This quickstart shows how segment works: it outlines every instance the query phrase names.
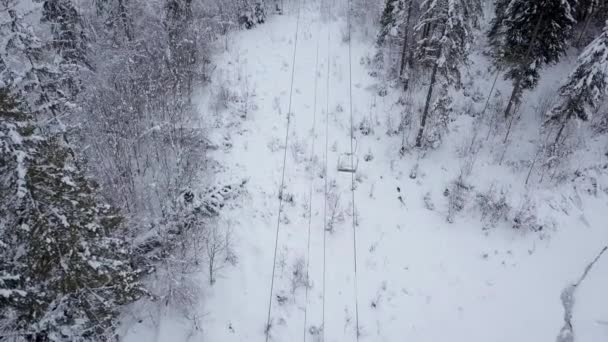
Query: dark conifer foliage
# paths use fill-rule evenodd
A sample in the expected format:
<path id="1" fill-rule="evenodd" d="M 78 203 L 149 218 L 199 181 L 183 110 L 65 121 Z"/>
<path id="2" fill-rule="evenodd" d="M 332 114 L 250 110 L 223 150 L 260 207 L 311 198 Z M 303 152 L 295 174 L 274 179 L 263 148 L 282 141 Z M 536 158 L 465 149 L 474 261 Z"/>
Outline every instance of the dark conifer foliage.
<path id="1" fill-rule="evenodd" d="M 377 44 L 380 45 L 384 44 L 387 35 L 398 28 L 399 24 L 404 18 L 404 11 L 406 7 L 406 0 L 387 0 L 380 20 L 380 28 L 379 33 L 377 39 Z"/>
<path id="2" fill-rule="evenodd" d="M 513 80 L 514 87 L 507 107 L 505 111 L 505 116 L 511 116 L 514 105 L 520 100 L 523 90 L 535 87 L 538 81 L 540 69 L 545 65 L 557 62 L 566 51 L 568 39 L 575 21 L 570 3 L 560 0 L 541 0 L 537 1 L 517 0 L 497 0 L 496 5 L 496 15 L 489 33 L 490 42 L 498 65 L 507 68 L 506 78 Z"/>
<path id="3" fill-rule="evenodd" d="M 425 1 L 421 7 L 425 9 L 416 27 L 416 31 L 423 34 L 423 39 L 418 42 L 416 54 L 421 64 L 430 70 L 431 76 L 420 127 L 416 140 L 416 147 L 423 147 L 424 134 L 436 82 L 440 81 L 442 84 L 460 87 L 461 81 L 460 67 L 467 61 L 469 48 L 472 37 L 470 17 L 465 17 L 464 12 L 467 2 L 459 0 L 444 0 L 440 1 Z M 425 33 L 430 27 L 430 33 Z"/>
<path id="4" fill-rule="evenodd" d="M 555 143 L 559 142 L 566 124 L 573 119 L 579 119 L 585 121 L 589 120 L 593 113 L 600 105 L 608 90 L 608 21 L 603 30 L 602 34 L 587 46 L 578 58 L 576 66 L 564 85 L 560 88 L 559 101 L 548 114 L 548 125 L 556 126 L 557 132 L 555 139 Z"/>
<path id="5" fill-rule="evenodd" d="M 96 185 L 85 176 L 60 137 L 46 137 L 29 115 L 20 111 L 17 103 L 3 88 L 0 92 L 0 178 L 0 210 L 3 214 L 0 218 L 0 320 L 11 331 L 27 340 L 58 341 L 102 341 L 111 337 L 111 329 L 115 322 L 118 307 L 139 297 L 142 292 L 137 280 L 139 275 L 131 266 L 131 254 L 124 238 L 125 228 L 121 215 L 99 197 Z"/>

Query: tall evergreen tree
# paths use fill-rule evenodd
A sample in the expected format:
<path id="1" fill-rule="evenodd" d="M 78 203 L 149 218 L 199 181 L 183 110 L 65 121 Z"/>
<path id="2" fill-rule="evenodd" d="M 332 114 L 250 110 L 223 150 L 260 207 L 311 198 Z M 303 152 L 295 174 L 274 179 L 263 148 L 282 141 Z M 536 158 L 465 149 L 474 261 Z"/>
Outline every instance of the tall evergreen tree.
<path id="1" fill-rule="evenodd" d="M 489 33 L 489 38 L 499 67 L 507 66 L 508 70 L 506 77 L 513 80 L 514 85 L 510 99 L 505 112 L 505 117 L 509 117 L 515 104 L 520 100 L 523 90 L 532 88 L 537 84 L 539 77 L 539 72 L 543 65 L 557 62 L 567 47 L 567 39 L 575 22 L 570 4 L 564 0 L 539 0 L 535 1 L 523 0 L 496 0 L 496 15 Z"/>
<path id="2" fill-rule="evenodd" d="M 88 59 L 88 44 L 86 35 L 82 25 L 80 15 L 71 0 L 48 0 L 43 3 L 41 22 L 48 25 L 52 34 L 52 39 L 49 46 L 55 51 L 55 56 L 60 57 L 55 59 L 54 63 L 59 71 L 60 77 L 57 81 L 58 86 L 65 93 L 68 100 L 72 101 L 81 89 L 81 84 L 80 80 L 82 68 L 91 68 Z"/>
<path id="3" fill-rule="evenodd" d="M 56 118 L 60 112 L 69 104 L 71 96 L 65 89 L 65 80 L 71 76 L 63 74 L 57 62 L 62 58 L 56 55 L 36 34 L 33 28 L 28 24 L 26 19 L 14 9 L 8 8 L 4 17 L 9 21 L 0 24 L 0 53 L 6 67 L 0 71 L 0 80 L 14 91 L 17 96 L 26 100 L 28 111 L 33 114 L 39 119 Z"/>
<path id="4" fill-rule="evenodd" d="M 29 341 L 102 341 L 111 334 L 120 305 L 135 300 L 141 293 L 137 272 L 131 267 L 131 257 L 124 238 L 122 219 L 118 212 L 98 198 L 96 185 L 85 176 L 60 137 L 50 137 L 39 129 L 30 116 L 20 111 L 16 102 L 5 89 L 0 89 L 0 213 L 0 276 L 0 325 L 10 333 Z"/>
<path id="5" fill-rule="evenodd" d="M 120 46 L 125 44 L 134 40 L 134 32 L 131 5 L 132 0 L 95 0 L 97 16 L 101 18 L 104 24 L 106 36 L 110 37 L 113 43 Z"/>
<path id="6" fill-rule="evenodd" d="M 547 113 L 548 119 L 547 124 L 557 126 L 558 129 L 555 140 L 556 145 L 558 143 L 567 124 L 570 120 L 575 118 L 586 121 L 591 117 L 593 110 L 597 108 L 608 91 L 608 23 L 607 21 L 602 34 L 587 46 L 578 58 L 576 66 L 564 85 L 560 89 L 559 102 Z"/>
<path id="7" fill-rule="evenodd" d="M 416 147 L 422 147 L 425 127 L 427 122 L 430 106 L 432 102 L 434 88 L 439 79 L 442 84 L 456 86 L 457 88 L 461 86 L 460 67 L 467 59 L 469 46 L 471 38 L 470 18 L 466 18 L 464 14 L 465 0 L 427 0 L 422 7 L 427 9 L 422 15 L 420 22 L 416 26 L 416 30 L 419 32 L 432 26 L 433 30 L 428 38 L 418 42 L 417 55 L 422 64 L 431 70 L 431 76 L 424 109 L 419 130 L 416 139 Z"/>
<path id="8" fill-rule="evenodd" d="M 386 0 L 385 6 L 382 15 L 380 19 L 380 28 L 379 33 L 377 39 L 377 45 L 382 46 L 385 42 L 387 35 L 396 34 L 396 31 L 400 24 L 400 22 L 404 20 L 404 10 L 406 7 L 406 0 Z"/>
<path id="9" fill-rule="evenodd" d="M 48 0 L 43 3 L 42 17 L 41 22 L 49 24 L 53 35 L 52 46 L 63 59 L 62 63 L 68 63 L 80 65 L 87 64 L 87 38 L 83 28 L 80 15 L 71 0 Z"/>

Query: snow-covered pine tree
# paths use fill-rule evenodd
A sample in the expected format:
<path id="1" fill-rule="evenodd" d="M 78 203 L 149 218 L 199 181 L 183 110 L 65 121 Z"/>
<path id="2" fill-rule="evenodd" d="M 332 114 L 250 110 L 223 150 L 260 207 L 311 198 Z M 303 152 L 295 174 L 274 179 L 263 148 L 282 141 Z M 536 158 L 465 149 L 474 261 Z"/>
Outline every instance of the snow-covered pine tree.
<path id="1" fill-rule="evenodd" d="M 259 0 L 252 1 L 248 0 L 242 0 L 239 5 L 239 18 L 238 18 L 240 25 L 243 25 L 246 29 L 250 29 L 259 24 L 263 24 L 266 20 L 266 11 L 265 6 L 263 1 Z"/>
<path id="2" fill-rule="evenodd" d="M 97 17 L 102 20 L 106 37 L 110 37 L 112 42 L 117 45 L 123 45 L 127 42 L 133 41 L 134 37 L 133 19 L 131 13 L 131 4 L 132 0 L 95 0 L 96 9 L 95 7 Z"/>
<path id="3" fill-rule="evenodd" d="M 418 42 L 417 51 L 418 61 L 431 70 L 431 78 L 420 126 L 416 140 L 416 147 L 422 147 L 425 128 L 433 95 L 433 90 L 439 78 L 442 84 L 460 87 L 461 81 L 459 68 L 467 59 L 471 36 L 470 17 L 465 17 L 465 0 L 426 0 L 421 7 L 426 9 L 415 29 L 418 33 L 431 27 L 432 31 L 426 38 Z"/>
<path id="4" fill-rule="evenodd" d="M 465 18 L 469 18 L 471 25 L 475 28 L 480 28 L 480 19 L 483 15 L 483 7 L 482 0 L 467 0 L 463 2 L 465 7 L 464 12 Z"/>
<path id="5" fill-rule="evenodd" d="M 0 54 L 5 66 L 4 70 L 0 70 L 0 80 L 12 90 L 18 96 L 26 101 L 28 111 L 40 119 L 56 118 L 59 112 L 63 110 L 69 102 L 70 94 L 64 88 L 66 77 L 58 66 L 57 61 L 61 59 L 53 52 L 46 45 L 36 34 L 25 18 L 12 7 L 7 7 L 0 17 L 6 21 L 0 23 Z M 56 126 L 62 126 L 59 122 L 49 121 Z M 63 131 L 63 126 L 58 129 Z"/>
<path id="6" fill-rule="evenodd" d="M 577 48 L 581 48 L 588 44 L 601 30 L 604 26 L 605 21 L 608 20 L 608 1 L 604 0 L 569 0 L 573 9 L 573 14 L 578 23 L 574 44 Z"/>
<path id="7" fill-rule="evenodd" d="M 87 38 L 82 25 L 80 14 L 74 5 L 71 0 L 48 0 L 43 2 L 41 22 L 49 25 L 52 36 L 50 44 L 56 55 L 60 57 L 55 63 L 61 76 L 58 83 L 64 92 L 69 94 L 68 97 L 72 100 L 80 91 L 81 85 L 79 79 L 82 68 L 91 68 L 88 60 L 87 51 Z"/>
<path id="8" fill-rule="evenodd" d="M 387 35 L 396 35 L 400 22 L 404 20 L 404 10 L 406 7 L 406 1 L 411 3 L 413 1 L 401 0 L 386 0 L 383 12 L 380 19 L 380 28 L 378 36 L 376 41 L 378 46 L 382 46 L 385 42 Z"/>
<path id="9" fill-rule="evenodd" d="M 496 5 L 496 15 L 488 35 L 498 66 L 508 68 L 506 77 L 513 80 L 514 86 L 509 102 L 505 111 L 505 117 L 509 117 L 515 104 L 520 100 L 523 90 L 532 88 L 537 84 L 539 77 L 539 71 L 543 65 L 557 62 L 567 47 L 567 40 L 572 30 L 575 20 L 572 15 L 572 9 L 569 3 L 563 0 L 497 0 Z"/>
<path id="10" fill-rule="evenodd" d="M 0 324 L 7 335 L 19 336 L 18 341 L 103 341 L 111 338 L 119 306 L 137 299 L 142 294 L 137 272 L 131 267 L 131 255 L 125 239 L 121 214 L 98 198 L 96 185 L 87 178 L 71 156 L 61 136 L 49 136 L 38 128 L 32 118 L 19 110 L 18 104 L 5 89 L 0 89 L 0 219 Z"/>
<path id="11" fill-rule="evenodd" d="M 87 38 L 83 28 L 80 15 L 71 0 L 48 0 L 43 3 L 42 17 L 41 22 L 49 24 L 53 35 L 52 46 L 58 53 L 63 58 L 64 62 L 79 64 L 87 64 Z"/>
<path id="12" fill-rule="evenodd" d="M 579 119 L 585 121 L 589 120 L 593 112 L 600 104 L 603 98 L 607 95 L 608 89 L 608 20 L 602 34 L 590 43 L 579 56 L 574 70 L 569 76 L 566 82 L 560 89 L 559 101 L 547 114 L 548 118 L 546 124 L 557 127 L 557 131 L 554 144 L 558 144 L 565 128 L 568 122 L 572 119 Z"/>
<path id="13" fill-rule="evenodd" d="M 444 84 L 439 91 L 436 99 L 431 106 L 431 117 L 429 131 L 426 135 L 427 136 L 426 141 L 431 148 L 436 148 L 440 146 L 443 137 L 448 129 L 452 111 L 452 99 L 449 95 L 449 90 L 447 84 Z"/>

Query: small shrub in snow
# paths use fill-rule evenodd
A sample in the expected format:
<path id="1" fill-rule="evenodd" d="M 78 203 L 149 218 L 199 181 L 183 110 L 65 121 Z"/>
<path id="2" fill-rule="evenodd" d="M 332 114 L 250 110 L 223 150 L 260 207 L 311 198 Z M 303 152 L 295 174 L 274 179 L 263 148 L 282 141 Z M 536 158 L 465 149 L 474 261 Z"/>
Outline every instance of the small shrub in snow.
<path id="1" fill-rule="evenodd" d="M 218 113 L 225 110 L 229 107 L 229 103 L 233 101 L 233 96 L 234 96 L 228 87 L 224 82 L 220 81 L 220 84 L 216 87 L 217 91 L 213 96 L 210 106 L 214 113 Z"/>
<path id="2" fill-rule="evenodd" d="M 344 212 L 341 205 L 340 200 L 340 195 L 337 189 L 337 184 L 335 180 L 332 180 L 330 184 L 330 189 L 327 195 L 328 211 L 327 225 L 326 230 L 333 234 L 336 224 L 344 222 Z"/>
<path id="3" fill-rule="evenodd" d="M 291 204 L 292 206 L 295 205 L 294 195 L 293 194 L 286 191 L 284 187 L 279 193 L 279 199 L 283 200 L 283 202 Z"/>
<path id="4" fill-rule="evenodd" d="M 415 164 L 410 171 L 409 176 L 410 179 L 416 179 L 418 175 L 418 171 L 419 165 L 417 164 Z"/>
<path id="5" fill-rule="evenodd" d="M 322 329 L 323 328 L 319 327 L 312 325 L 308 330 L 309 334 L 316 337 L 317 339 L 321 335 Z"/>
<path id="6" fill-rule="evenodd" d="M 448 222 L 453 223 L 456 214 L 464 209 L 468 200 L 468 196 L 470 191 L 472 190 L 472 186 L 466 183 L 462 177 L 458 177 L 456 180 L 451 183 L 450 187 L 445 189 L 444 194 L 448 200 L 448 214 L 447 218 Z"/>
<path id="7" fill-rule="evenodd" d="M 360 123 L 359 125 L 359 129 L 362 135 L 366 136 L 371 134 L 373 133 L 373 129 L 371 121 L 370 122 L 369 118 L 365 117 Z"/>
<path id="8" fill-rule="evenodd" d="M 236 257 L 233 251 L 232 243 L 233 244 L 231 231 L 228 229 L 222 229 L 214 225 L 209 225 L 205 230 L 204 238 L 207 261 L 209 281 L 212 286 L 215 282 L 217 272 L 225 267 L 226 263 L 230 263 L 232 264 L 236 262 Z"/>
<path id="9" fill-rule="evenodd" d="M 388 91 L 385 85 L 381 85 L 378 89 L 378 96 L 380 97 L 384 97 L 388 95 Z"/>
<path id="10" fill-rule="evenodd" d="M 517 230 L 538 232 L 543 230 L 543 225 L 538 218 L 537 213 L 536 205 L 527 195 L 519 208 L 514 214 L 512 221 L 512 227 Z"/>
<path id="11" fill-rule="evenodd" d="M 263 4 L 260 2 L 256 2 L 252 8 L 248 8 L 244 9 L 239 17 L 239 25 L 247 29 L 251 29 L 258 24 L 263 24 L 266 20 L 266 13 Z"/>
<path id="12" fill-rule="evenodd" d="M 424 199 L 424 205 L 427 210 L 433 211 L 435 210 L 435 206 L 433 202 L 432 201 L 432 197 L 430 192 L 427 192 L 424 196 L 423 201 Z"/>
<path id="13" fill-rule="evenodd" d="M 305 262 L 304 258 L 299 257 L 301 258 L 297 258 L 292 267 L 291 280 L 290 278 L 291 290 L 291 294 L 294 295 L 298 288 L 303 288 L 310 287 L 308 276 L 306 273 Z"/>
<path id="14" fill-rule="evenodd" d="M 365 153 L 364 157 L 364 161 L 368 162 L 373 160 L 374 158 L 373 154 L 371 150 L 371 149 L 366 153 Z"/>
<path id="15" fill-rule="evenodd" d="M 351 38 L 351 34 L 348 29 L 347 27 L 342 27 L 340 31 L 341 31 L 341 40 L 343 43 L 347 43 L 349 42 Z"/>
<path id="16" fill-rule="evenodd" d="M 293 158 L 296 163 L 300 163 L 307 159 L 306 144 L 304 140 L 302 139 L 298 139 L 298 137 L 294 138 L 292 143 L 290 147 L 292 156 Z"/>
<path id="17" fill-rule="evenodd" d="M 288 296 L 277 294 L 279 295 L 276 295 L 277 302 L 279 305 L 283 305 L 287 303 L 289 299 L 289 297 Z"/>
<path id="18" fill-rule="evenodd" d="M 507 201 L 506 194 L 504 191 L 497 192 L 493 185 L 488 191 L 477 193 L 476 198 L 477 205 L 480 209 L 484 225 L 484 229 L 492 228 L 495 227 L 498 222 L 508 220 L 508 217 L 511 211 L 511 208 Z"/>
<path id="19" fill-rule="evenodd" d="M 277 138 L 273 138 L 267 145 L 268 149 L 272 152 L 276 152 L 283 148 L 283 144 L 281 140 Z"/>

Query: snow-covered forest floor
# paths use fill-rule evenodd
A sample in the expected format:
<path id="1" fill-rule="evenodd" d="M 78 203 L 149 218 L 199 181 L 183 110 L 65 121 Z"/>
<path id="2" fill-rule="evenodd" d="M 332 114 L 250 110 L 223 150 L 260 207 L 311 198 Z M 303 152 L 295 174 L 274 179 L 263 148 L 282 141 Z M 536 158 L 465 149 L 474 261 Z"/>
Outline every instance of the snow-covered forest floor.
<path id="1" fill-rule="evenodd" d="M 369 61 L 376 51 L 372 40 L 355 31 L 352 38 L 352 109 L 358 168 L 355 177 L 354 204 L 351 189 L 351 174 L 337 172 L 338 156 L 350 150 L 349 50 L 345 0 L 336 0 L 330 12 L 321 2 L 303 2 L 298 18 L 297 2 L 289 5 L 284 16 L 272 16 L 266 24 L 228 36 L 225 51 L 216 55 L 213 79 L 195 100 L 217 149 L 209 153 L 217 168 L 214 181 L 219 184 L 247 181 L 245 193 L 224 208 L 217 221 L 219 229 L 230 230 L 237 262 L 219 269 L 213 286 L 204 286 L 194 315 L 170 309 L 147 314 L 134 310 L 134 317 L 128 316 L 123 330 L 125 341 L 263 341 L 271 299 L 269 336 L 271 341 L 322 341 L 355 341 L 358 319 L 360 341 L 555 341 L 565 324 L 562 292 L 578 280 L 588 266 L 608 242 L 608 225 L 606 219 L 608 178 L 606 170 L 605 141 L 588 140 L 580 151 L 570 157 L 571 172 L 561 182 L 547 181 L 551 172 L 535 167 L 525 185 L 531 163 L 535 160 L 539 119 L 535 112 L 546 95 L 555 91 L 568 71 L 568 61 L 545 70 L 541 84 L 523 100 L 521 121 L 516 122 L 505 145 L 505 124 L 471 115 L 482 111 L 494 78 L 482 53 L 475 54 L 464 80 L 470 94 L 480 94 L 478 101 L 456 94 L 455 118 L 440 148 L 422 154 L 412 148 L 401 155 L 402 134 L 398 132 L 404 107 L 397 103 L 403 90 L 389 87 L 386 96 L 378 96 L 384 82 L 371 76 Z M 571 321 L 576 341 L 600 341 L 608 339 L 608 256 L 598 260 L 576 289 Z M 505 200 L 495 219 L 483 205 L 497 202 L 503 192 Z M 415 115 L 405 137 L 411 146 L 419 116 Z M 505 98 L 510 91 L 510 83 L 498 79 L 500 95 L 494 98 Z M 414 109 L 423 106 L 424 86 L 414 93 Z M 201 284 L 210 282 L 204 266 L 194 277 Z M 284 171 L 282 213 L 278 219 L 280 186 Z M 272 298 L 270 297 L 276 243 L 277 247 Z M 285 141 L 290 102 L 291 108 L 287 147 Z M 353 233 L 353 204 L 356 218 L 356 242 Z"/>

